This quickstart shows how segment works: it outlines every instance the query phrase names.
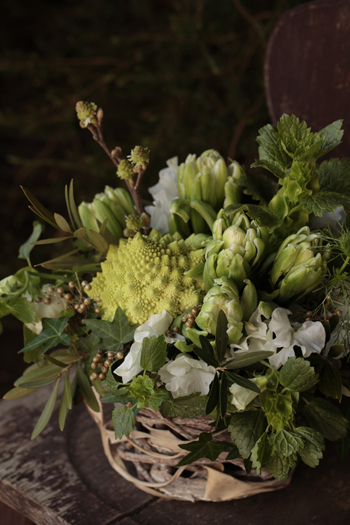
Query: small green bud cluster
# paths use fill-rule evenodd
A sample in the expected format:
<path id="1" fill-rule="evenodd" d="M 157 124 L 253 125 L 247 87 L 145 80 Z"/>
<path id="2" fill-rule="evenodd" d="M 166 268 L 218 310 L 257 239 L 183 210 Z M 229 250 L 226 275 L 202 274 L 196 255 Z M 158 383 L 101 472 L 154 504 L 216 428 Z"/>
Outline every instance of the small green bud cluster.
<path id="1" fill-rule="evenodd" d="M 97 110 L 97 106 L 94 102 L 79 101 L 76 105 L 76 110 L 79 122 L 82 128 L 86 128 L 89 124 L 96 125 L 97 123 L 97 116 L 96 118 Z"/>
<path id="2" fill-rule="evenodd" d="M 132 164 L 126 159 L 122 159 L 120 162 L 117 173 L 118 177 L 123 180 L 127 180 L 132 183 L 134 173 Z"/>
<path id="3" fill-rule="evenodd" d="M 131 154 L 128 157 L 130 161 L 134 166 L 134 171 L 139 171 L 139 169 L 145 170 L 147 167 L 149 163 L 150 157 L 150 152 L 149 148 L 140 146 L 136 146 L 131 150 Z"/>

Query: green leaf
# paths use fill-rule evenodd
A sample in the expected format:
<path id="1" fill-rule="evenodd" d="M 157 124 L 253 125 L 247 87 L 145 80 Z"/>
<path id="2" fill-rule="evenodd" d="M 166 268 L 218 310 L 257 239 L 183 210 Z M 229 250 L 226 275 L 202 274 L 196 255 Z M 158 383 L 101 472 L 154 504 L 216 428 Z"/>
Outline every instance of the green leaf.
<path id="1" fill-rule="evenodd" d="M 167 356 L 167 346 L 164 335 L 157 336 L 153 336 L 149 338 L 144 338 L 142 342 L 141 356 L 140 363 L 141 367 L 146 371 L 157 371 L 165 364 Z"/>
<path id="2" fill-rule="evenodd" d="M 42 224 L 38 221 L 34 221 L 33 224 L 33 231 L 32 233 L 26 242 L 20 246 L 18 258 L 27 260 L 29 264 L 29 255 L 34 246 L 30 244 L 36 242 L 39 238 L 43 230 L 43 228 Z"/>
<path id="3" fill-rule="evenodd" d="M 243 458 L 248 458 L 255 444 L 265 431 L 267 423 L 263 410 L 248 411 L 250 412 L 237 413 L 232 416 L 230 424 L 228 428 L 231 433 L 231 436 L 240 453 Z"/>
<path id="4" fill-rule="evenodd" d="M 340 193 L 324 191 L 312 196 L 307 196 L 301 200 L 301 204 L 309 213 L 313 213 L 317 216 L 322 216 L 323 211 L 334 212 L 338 206 L 342 206 L 346 211 L 350 210 L 350 197 L 347 196 Z"/>
<path id="5" fill-rule="evenodd" d="M 18 399 L 27 395 L 37 390 L 37 388 L 29 388 L 15 387 L 7 392 L 3 397 L 4 400 L 11 400 Z"/>
<path id="6" fill-rule="evenodd" d="M 284 480 L 288 479 L 290 469 L 295 467 L 296 461 L 296 457 L 294 456 L 286 457 L 282 455 L 276 451 L 271 453 L 267 452 L 268 458 L 265 462 L 265 467 L 268 472 L 274 477 L 279 480 Z"/>
<path id="7" fill-rule="evenodd" d="M 338 192 L 340 187 L 343 195 L 350 195 L 350 179 L 349 175 L 350 171 L 350 159 L 346 158 L 338 159 L 334 158 L 323 162 L 316 168 L 316 172 L 319 178 L 320 192 Z"/>
<path id="8" fill-rule="evenodd" d="M 206 415 L 208 415 L 215 409 L 219 402 L 220 398 L 220 382 L 218 374 L 215 374 L 214 378 L 211 384 L 209 394 L 205 411 Z"/>
<path id="9" fill-rule="evenodd" d="M 320 149 L 317 153 L 316 158 L 324 155 L 333 149 L 340 144 L 343 136 L 344 132 L 341 128 L 342 126 L 343 120 L 337 120 L 324 128 L 319 132 L 323 137 L 323 142 Z"/>
<path id="10" fill-rule="evenodd" d="M 215 461 L 222 452 L 224 452 L 227 447 L 231 447 L 233 444 L 223 441 L 218 442 L 212 441 L 212 433 L 200 433 L 198 440 L 187 444 L 179 445 L 179 447 L 185 450 L 191 452 L 181 460 L 176 466 L 178 467 L 190 464 L 202 458 L 207 458 L 211 460 L 211 461 Z"/>
<path id="11" fill-rule="evenodd" d="M 78 341 L 76 343 L 78 350 L 80 354 L 88 354 L 91 358 L 95 356 L 97 352 L 99 345 L 100 338 L 94 333 L 93 332 L 88 335 L 83 337 L 80 337 Z"/>
<path id="12" fill-rule="evenodd" d="M 172 200 L 170 209 L 170 213 L 172 213 L 180 216 L 186 224 L 189 221 L 191 213 L 190 203 L 190 199 L 176 198 Z"/>
<path id="13" fill-rule="evenodd" d="M 58 319 L 44 318 L 42 320 L 43 326 L 42 330 L 39 335 L 24 347 L 19 353 L 35 349 L 42 344 L 43 346 L 42 353 L 44 353 L 50 349 L 60 344 L 67 346 L 70 344 L 70 339 L 68 335 L 62 333 L 67 323 L 67 317 L 57 318 Z"/>
<path id="14" fill-rule="evenodd" d="M 227 461 L 236 459 L 240 457 L 239 451 L 237 447 L 235 446 L 233 446 L 233 447 L 229 453 L 228 454 L 226 458 Z"/>
<path id="15" fill-rule="evenodd" d="M 59 410 L 59 416 L 58 418 L 60 430 L 63 431 L 65 424 L 66 419 L 68 412 L 72 407 L 72 393 L 69 381 L 69 376 L 67 372 L 64 376 L 64 388 L 62 397 Z"/>
<path id="16" fill-rule="evenodd" d="M 79 362 L 77 369 L 77 377 L 78 383 L 84 399 L 86 403 L 92 410 L 96 412 L 100 412 L 99 405 L 95 396 L 92 390 L 89 380 L 83 371 Z"/>
<path id="17" fill-rule="evenodd" d="M 7 302 L 6 306 L 9 314 L 11 314 L 18 319 L 23 323 L 32 323 L 36 321 L 36 315 L 34 311 L 31 306 L 31 304 L 26 298 L 22 297 L 14 297 Z"/>
<path id="18" fill-rule="evenodd" d="M 70 270 L 75 265 L 83 264 L 84 259 L 77 257 L 73 257 L 73 254 L 79 252 L 79 248 L 76 249 L 53 259 L 44 262 L 35 266 L 40 266 L 46 269 L 55 270 Z"/>
<path id="19" fill-rule="evenodd" d="M 139 375 L 141 376 L 134 376 L 128 390 L 129 390 L 129 394 L 137 400 L 137 406 L 139 409 L 148 407 L 148 403 L 150 398 L 154 393 L 154 384 L 150 377 L 146 376 Z"/>
<path id="20" fill-rule="evenodd" d="M 224 359 L 228 344 L 227 323 L 227 319 L 225 314 L 223 310 L 220 310 L 217 317 L 216 334 L 215 338 L 216 346 L 216 351 L 219 363 L 221 363 Z"/>
<path id="21" fill-rule="evenodd" d="M 305 161 L 310 160 L 321 147 L 324 141 L 324 137 L 319 133 L 312 133 L 307 125 L 305 121 L 300 122 L 298 118 L 294 115 L 283 114 L 277 125 L 278 133 L 278 138 L 282 147 L 289 156 L 298 161 Z"/>
<path id="22" fill-rule="evenodd" d="M 327 400 L 320 398 L 314 398 L 310 401 L 305 399 L 306 404 L 303 410 L 303 413 L 311 427 L 322 434 L 327 440 L 334 441 L 344 438 L 346 436 L 349 425 L 348 419 L 344 418 L 339 409 Z"/>
<path id="23" fill-rule="evenodd" d="M 264 460 L 266 445 L 267 436 L 267 432 L 265 431 L 257 441 L 251 451 L 251 457 L 252 467 L 257 469 L 257 474 L 261 475 L 261 470 L 264 464 Z"/>
<path id="24" fill-rule="evenodd" d="M 310 363 L 300 356 L 300 358 L 290 357 L 280 370 L 279 375 L 279 380 L 282 385 L 289 390 L 292 391 L 302 392 L 311 389 L 318 381 L 318 374 L 315 374 L 314 368 L 310 364 Z"/>
<path id="25" fill-rule="evenodd" d="M 309 427 L 298 427 L 295 429 L 295 433 L 303 440 L 304 447 L 299 450 L 299 453 L 302 459 L 307 465 L 311 467 L 315 467 L 319 465 L 319 461 L 323 456 L 322 451 L 326 450 L 324 440 L 321 434 L 315 430 Z"/>
<path id="26" fill-rule="evenodd" d="M 130 435 L 134 428 L 136 424 L 136 417 L 132 409 L 124 405 L 119 405 L 113 410 L 112 417 L 112 422 L 115 432 L 115 439 L 121 439 L 125 435 L 126 437 Z"/>
<path id="27" fill-rule="evenodd" d="M 255 200 L 259 201 L 263 204 L 267 205 L 276 193 L 278 189 L 278 185 L 270 178 L 262 174 L 258 174 L 247 172 L 242 170 L 242 177 L 237 183 L 239 186 L 244 187 L 244 194 L 249 195 Z"/>
<path id="28" fill-rule="evenodd" d="M 240 354 L 231 361 L 225 364 L 225 367 L 230 370 L 236 369 L 240 369 L 251 365 L 261 361 L 273 355 L 273 351 L 249 351 L 244 354 Z"/>
<path id="29" fill-rule="evenodd" d="M 268 438 L 269 442 L 273 448 L 280 454 L 286 457 L 290 456 L 298 452 L 303 448 L 304 444 L 303 440 L 297 435 L 285 429 L 280 430 L 280 431 L 272 433 Z"/>
<path id="30" fill-rule="evenodd" d="M 118 307 L 112 322 L 100 320 L 86 319 L 84 322 L 93 333 L 102 339 L 100 346 L 103 350 L 110 351 L 117 351 L 123 349 L 123 345 L 133 340 L 134 332 L 137 327 L 129 324 L 128 320 L 122 309 Z"/>
<path id="31" fill-rule="evenodd" d="M 48 423 L 50 419 L 54 409 L 56 403 L 60 378 L 58 378 L 48 400 L 42 413 L 32 433 L 31 438 L 32 440 L 36 438 L 44 429 Z"/>
<path id="32" fill-rule="evenodd" d="M 109 393 L 115 395 L 119 395 L 119 391 L 122 384 L 117 381 L 116 374 L 113 373 L 112 368 L 113 367 L 110 367 L 107 373 L 106 378 L 104 382 L 105 387 Z"/>
<path id="33" fill-rule="evenodd" d="M 54 215 L 50 212 L 32 195 L 30 191 L 21 186 L 20 186 L 25 195 L 32 205 L 33 206 L 29 208 L 40 217 L 50 224 L 55 228 L 58 229 L 57 225 L 54 218 Z"/>
<path id="34" fill-rule="evenodd" d="M 54 217 L 55 221 L 60 230 L 66 233 L 71 233 L 71 228 L 68 223 L 64 217 L 56 213 L 55 212 Z"/>
<path id="35" fill-rule="evenodd" d="M 337 442 L 337 451 L 340 458 L 343 461 L 347 456 L 350 451 L 350 429 L 349 429 L 346 436 Z M 350 397 L 344 397 L 341 405 L 341 409 L 344 417 L 350 422 Z"/>
<path id="36" fill-rule="evenodd" d="M 101 235 L 93 230 L 89 230 L 92 240 L 98 251 L 99 251 L 104 254 L 107 254 L 108 250 L 109 247 L 107 242 L 102 235 Z"/>
<path id="37" fill-rule="evenodd" d="M 77 227 L 80 228 L 82 227 L 82 223 L 75 203 L 74 195 L 74 191 L 73 178 L 70 183 L 68 196 L 69 202 L 70 211 L 73 218 Z"/>
<path id="38" fill-rule="evenodd" d="M 233 383 L 235 383 L 242 387 L 257 393 L 258 394 L 260 394 L 260 390 L 258 386 L 248 379 L 241 376 L 235 373 L 231 372 L 225 372 L 229 380 Z"/>
<path id="39" fill-rule="evenodd" d="M 164 413 L 173 417 L 191 418 L 202 417 L 206 416 L 205 409 L 208 398 L 207 396 L 203 396 L 198 392 L 187 396 L 179 397 L 173 400 L 169 399 L 162 403 L 160 409 L 164 418 Z"/>
<path id="40" fill-rule="evenodd" d="M 326 361 L 321 369 L 320 374 L 320 381 L 318 385 L 318 389 L 325 395 L 337 399 L 341 402 L 342 396 L 342 381 L 340 373 L 338 369 L 334 367 L 330 361 Z"/>
<path id="41" fill-rule="evenodd" d="M 57 376 L 61 372 L 61 368 L 52 364 L 43 366 L 39 365 L 34 365 L 19 378 L 14 382 L 15 386 L 19 386 L 23 388 L 39 388 L 40 386 L 44 386 L 41 382 L 49 381 L 47 384 L 54 381 Z"/>
<path id="42" fill-rule="evenodd" d="M 194 348 L 194 352 L 205 362 L 209 365 L 213 366 L 215 368 L 219 366 L 219 364 L 215 358 L 213 348 L 209 341 L 203 336 L 201 335 L 200 334 L 199 339 L 201 344 L 201 348 L 197 348 L 197 347 Z"/>
<path id="43" fill-rule="evenodd" d="M 226 374 L 222 374 L 220 381 L 220 396 L 219 394 L 220 400 L 220 413 L 222 418 L 224 418 L 227 410 L 228 400 L 228 391 Z"/>
<path id="44" fill-rule="evenodd" d="M 259 135 L 256 140 L 259 144 L 259 161 L 254 162 L 250 167 L 262 167 L 270 171 L 279 178 L 284 178 L 286 168 L 290 166 L 291 160 L 283 149 L 280 148 L 278 140 L 278 135 L 275 128 L 269 124 L 259 130 Z"/>

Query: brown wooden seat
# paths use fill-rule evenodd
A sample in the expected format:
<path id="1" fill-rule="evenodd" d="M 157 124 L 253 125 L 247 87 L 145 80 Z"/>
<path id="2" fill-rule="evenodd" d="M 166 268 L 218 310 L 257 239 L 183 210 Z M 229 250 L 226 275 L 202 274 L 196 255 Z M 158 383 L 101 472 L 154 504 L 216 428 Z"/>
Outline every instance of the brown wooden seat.
<path id="1" fill-rule="evenodd" d="M 267 100 L 272 123 L 275 124 L 283 113 L 294 114 L 305 120 L 312 130 L 317 131 L 337 119 L 344 119 L 344 142 L 330 155 L 335 156 L 350 156 L 350 0 L 318 0 L 297 7 L 285 13 L 277 23 L 269 41 L 266 55 L 264 72 Z"/>

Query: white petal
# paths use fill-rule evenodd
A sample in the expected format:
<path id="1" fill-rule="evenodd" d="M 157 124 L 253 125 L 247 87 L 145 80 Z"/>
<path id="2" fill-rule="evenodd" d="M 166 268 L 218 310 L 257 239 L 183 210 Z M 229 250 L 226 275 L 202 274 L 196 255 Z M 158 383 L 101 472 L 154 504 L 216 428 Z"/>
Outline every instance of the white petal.
<path id="1" fill-rule="evenodd" d="M 293 334 L 294 330 L 289 321 L 288 314 L 292 314 L 289 310 L 279 307 L 273 311 L 269 325 L 269 330 L 273 331 L 276 336 L 272 343 L 276 347 L 288 347 L 292 344 Z"/>
<path id="2" fill-rule="evenodd" d="M 248 404 L 259 395 L 255 392 L 246 388 L 240 386 L 235 383 L 228 389 L 233 395 L 231 399 L 231 403 L 239 410 L 245 410 Z M 258 378 L 249 379 L 252 383 L 256 382 Z"/>
<path id="3" fill-rule="evenodd" d="M 128 382 L 136 375 L 143 370 L 140 364 L 141 353 L 142 345 L 139 343 L 133 343 L 128 354 L 127 355 L 123 363 L 118 367 L 114 371 L 114 373 L 122 378 L 124 384 Z"/>
<path id="4" fill-rule="evenodd" d="M 308 355 L 314 352 L 319 354 L 324 347 L 326 340 L 326 333 L 324 328 L 321 322 L 306 321 L 303 324 L 294 334 L 293 343 L 294 345 L 298 345 L 305 348 L 307 352 L 303 355 Z"/>
<path id="5" fill-rule="evenodd" d="M 291 347 L 282 348 L 279 352 L 272 356 L 267 359 L 269 359 L 269 363 L 277 369 L 278 369 L 284 364 L 285 364 L 289 357 L 295 356 L 293 346 L 289 346 Z"/>

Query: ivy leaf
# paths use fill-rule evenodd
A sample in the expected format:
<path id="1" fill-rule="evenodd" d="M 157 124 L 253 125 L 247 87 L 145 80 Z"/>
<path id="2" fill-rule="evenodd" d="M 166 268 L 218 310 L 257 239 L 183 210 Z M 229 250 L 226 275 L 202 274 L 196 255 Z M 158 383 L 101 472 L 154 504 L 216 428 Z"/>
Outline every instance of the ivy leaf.
<path id="1" fill-rule="evenodd" d="M 243 458 L 248 458 L 255 444 L 265 431 L 267 423 L 264 413 L 261 409 L 252 411 L 234 414 L 231 419 L 231 422 L 228 428 L 231 433 L 231 436 L 240 453 Z"/>
<path id="2" fill-rule="evenodd" d="M 23 352 L 37 348 L 42 343 L 42 354 L 43 354 L 50 349 L 60 344 L 65 346 L 69 346 L 70 342 L 70 337 L 66 334 L 62 334 L 63 331 L 67 323 L 67 317 L 57 318 L 58 319 L 44 318 L 42 320 L 43 328 L 39 335 L 24 347 L 19 353 Z"/>
<path id="3" fill-rule="evenodd" d="M 76 344 L 80 353 L 83 354 L 87 354 L 92 357 L 96 355 L 99 345 L 99 341 L 100 341 L 99 337 L 97 337 L 95 333 L 90 333 L 90 334 L 84 337 L 80 337 Z"/>
<path id="4" fill-rule="evenodd" d="M 36 242 L 39 238 L 43 230 L 43 228 L 42 224 L 38 221 L 34 221 L 33 224 L 33 231 L 32 233 L 25 243 L 20 246 L 18 258 L 27 260 L 29 265 L 30 260 L 29 255 L 30 253 L 34 247 L 32 243 Z"/>
<path id="5" fill-rule="evenodd" d="M 288 457 L 298 452 L 304 445 L 303 439 L 297 435 L 285 429 L 281 430 L 270 435 L 268 439 L 271 446 L 280 454 L 286 457 Z"/>
<path id="6" fill-rule="evenodd" d="M 337 120 L 324 128 L 319 132 L 323 137 L 323 142 L 315 158 L 319 158 L 319 157 L 324 155 L 333 149 L 340 144 L 343 136 L 344 132 L 341 128 L 342 126 L 343 120 Z"/>
<path id="7" fill-rule="evenodd" d="M 167 346 L 164 335 L 157 336 L 153 336 L 149 338 L 144 338 L 142 342 L 141 356 L 140 363 L 141 367 L 146 371 L 154 371 L 158 370 L 165 364 L 167 356 Z"/>
<path id="8" fill-rule="evenodd" d="M 283 178 L 285 175 L 285 169 L 290 166 L 291 160 L 286 153 L 286 152 L 281 149 L 278 142 L 278 135 L 275 128 L 269 124 L 259 130 L 259 134 L 256 140 L 259 144 L 259 160 L 254 162 L 250 167 L 261 167 L 267 169 L 279 178 Z"/>
<path id="9" fill-rule="evenodd" d="M 314 368 L 310 364 L 310 363 L 303 358 L 290 357 L 280 370 L 279 375 L 280 383 L 286 388 L 291 391 L 303 392 L 313 387 L 318 381 L 318 374 L 315 374 Z"/>
<path id="10" fill-rule="evenodd" d="M 115 439 L 121 439 L 125 435 L 126 437 L 130 435 L 134 428 L 136 424 L 136 417 L 132 409 L 124 405 L 119 405 L 115 407 L 112 413 L 112 422 L 115 432 Z"/>
<path id="11" fill-rule="evenodd" d="M 326 450 L 324 440 L 321 434 L 315 430 L 309 427 L 296 427 L 294 434 L 297 434 L 303 441 L 304 447 L 299 450 L 299 453 L 302 459 L 307 465 L 311 467 L 315 467 L 319 465 L 319 461 L 323 456 L 322 451 Z"/>
<path id="12" fill-rule="evenodd" d="M 340 193 L 324 191 L 312 196 L 307 196 L 301 200 L 301 204 L 309 213 L 313 213 L 317 216 L 321 217 L 324 211 L 335 212 L 336 208 L 342 205 L 346 211 L 350 209 L 350 197 L 347 196 Z"/>
<path id="13" fill-rule="evenodd" d="M 331 441 L 336 441 L 345 437 L 349 426 L 349 421 L 344 417 L 339 409 L 327 400 L 320 398 L 314 398 L 310 401 L 305 399 L 306 404 L 303 410 L 303 413 L 311 427 L 312 427 L 323 435 L 327 439 Z"/>
<path id="14" fill-rule="evenodd" d="M 123 349 L 123 345 L 133 340 L 135 329 L 136 331 L 136 326 L 130 325 L 126 316 L 122 309 L 118 307 L 112 322 L 92 319 L 87 319 L 84 321 L 86 325 L 94 334 L 102 339 L 100 346 L 102 349 L 107 351 L 111 350 L 115 351 Z"/>
<path id="15" fill-rule="evenodd" d="M 169 399 L 163 402 L 160 408 L 161 413 L 163 417 L 167 417 L 169 415 L 173 417 L 180 417 L 184 418 L 191 417 L 189 418 L 203 417 L 206 415 L 205 410 L 208 398 L 207 396 L 203 396 L 198 392 L 191 395 L 180 397 L 173 399 Z"/>
<path id="16" fill-rule="evenodd" d="M 222 452 L 228 447 L 232 447 L 232 444 L 227 442 L 223 441 L 218 442 L 212 441 L 212 433 L 200 433 L 198 440 L 184 445 L 179 445 L 179 447 L 185 450 L 191 452 L 186 456 L 178 463 L 177 467 L 187 465 L 198 460 L 202 458 L 207 458 L 211 460 L 211 461 L 215 461 Z"/>
<path id="17" fill-rule="evenodd" d="M 338 159 L 334 158 L 323 162 L 316 168 L 316 172 L 319 178 L 320 192 L 337 192 L 341 187 L 342 194 L 349 195 L 350 193 L 350 179 L 349 175 L 350 171 L 350 159 L 346 158 Z"/>

